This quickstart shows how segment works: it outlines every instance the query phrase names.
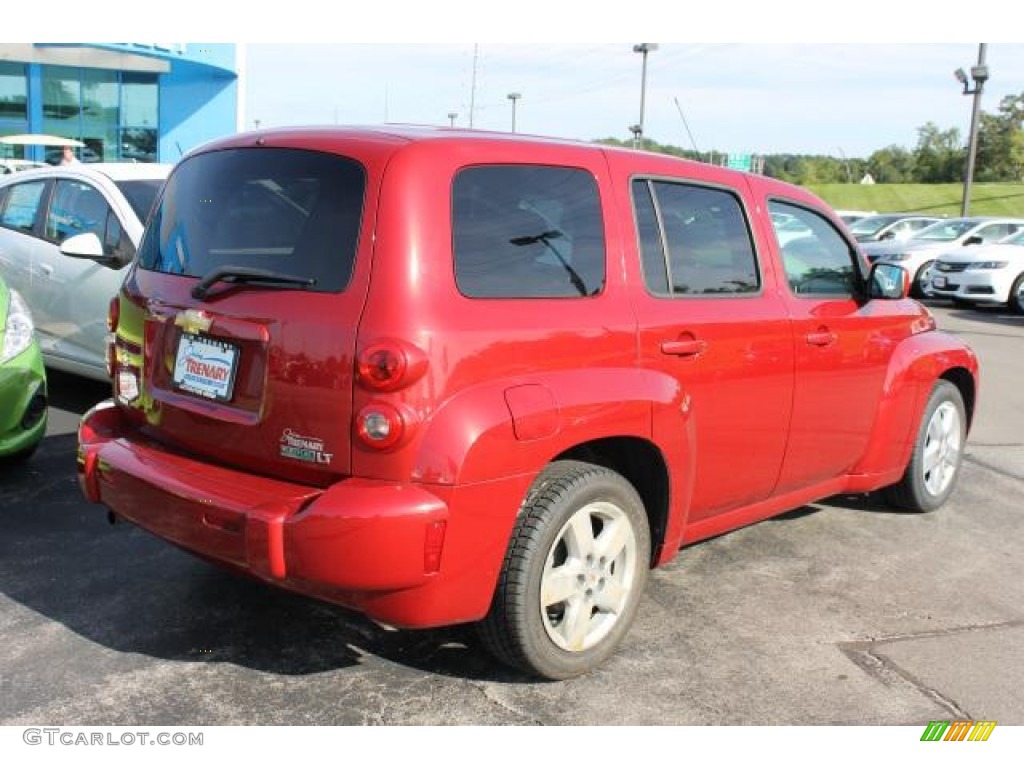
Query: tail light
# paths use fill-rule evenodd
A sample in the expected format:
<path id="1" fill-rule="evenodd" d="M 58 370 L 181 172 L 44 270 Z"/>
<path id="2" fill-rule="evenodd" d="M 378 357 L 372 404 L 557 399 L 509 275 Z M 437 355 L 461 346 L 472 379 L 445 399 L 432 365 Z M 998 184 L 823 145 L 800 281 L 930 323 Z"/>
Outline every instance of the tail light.
<path id="1" fill-rule="evenodd" d="M 113 379 L 116 362 L 115 334 L 119 324 L 120 304 L 118 295 L 115 295 L 111 300 L 108 306 L 107 326 L 109 333 L 107 337 L 107 342 L 105 354 L 106 371 L 108 379 Z"/>
<path id="2" fill-rule="evenodd" d="M 357 379 L 364 388 L 378 392 L 392 392 L 412 384 L 423 375 L 427 367 L 427 357 L 423 351 L 410 343 L 398 340 L 384 340 L 368 346 L 357 357 Z"/>
<path id="3" fill-rule="evenodd" d="M 116 332 L 119 324 L 120 305 L 119 296 L 115 295 L 111 300 L 108 308 L 107 323 L 108 331 L 112 333 Z"/>
<path id="4" fill-rule="evenodd" d="M 359 437 L 366 445 L 379 450 L 384 450 L 395 446 L 400 442 L 406 431 L 409 421 L 400 410 L 387 403 L 379 402 L 373 402 L 362 408 L 359 412 L 356 419 L 356 430 Z"/>

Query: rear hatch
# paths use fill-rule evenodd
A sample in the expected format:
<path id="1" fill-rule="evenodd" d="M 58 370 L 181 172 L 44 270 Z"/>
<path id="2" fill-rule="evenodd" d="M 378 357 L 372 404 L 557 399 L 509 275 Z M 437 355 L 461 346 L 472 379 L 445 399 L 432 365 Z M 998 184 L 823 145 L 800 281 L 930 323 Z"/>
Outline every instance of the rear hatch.
<path id="1" fill-rule="evenodd" d="M 120 401 L 145 412 L 145 431 L 158 442 L 217 463 L 299 482 L 325 484 L 349 472 L 353 364 L 358 322 L 365 298 L 372 222 L 366 221 L 368 174 L 364 164 L 335 154 L 283 147 L 235 147 L 200 153 L 181 162 L 172 175 L 146 229 L 137 260 L 124 285 L 117 333 L 119 370 L 114 383 Z M 141 378 L 138 397 L 124 369 L 135 358 Z"/>

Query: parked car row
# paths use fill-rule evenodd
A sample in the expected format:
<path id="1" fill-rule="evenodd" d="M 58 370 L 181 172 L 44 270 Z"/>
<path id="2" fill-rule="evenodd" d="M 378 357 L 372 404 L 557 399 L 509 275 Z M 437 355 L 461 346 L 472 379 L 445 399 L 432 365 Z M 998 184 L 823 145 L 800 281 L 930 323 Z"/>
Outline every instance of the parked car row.
<path id="1" fill-rule="evenodd" d="M 922 228 L 905 239 L 894 237 L 877 241 L 863 243 L 862 248 L 870 263 L 885 262 L 898 264 L 908 271 L 912 278 L 912 296 L 922 298 L 933 295 L 932 268 L 938 258 L 947 253 L 961 249 L 976 249 L 980 246 L 1000 242 L 1024 228 L 1024 219 L 991 217 L 945 218 Z"/>

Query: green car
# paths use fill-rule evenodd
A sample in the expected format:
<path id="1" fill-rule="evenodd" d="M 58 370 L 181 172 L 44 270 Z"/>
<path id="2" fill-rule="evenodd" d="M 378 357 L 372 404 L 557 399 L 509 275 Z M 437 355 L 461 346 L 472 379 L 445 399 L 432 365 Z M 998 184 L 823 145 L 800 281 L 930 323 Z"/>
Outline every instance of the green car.
<path id="1" fill-rule="evenodd" d="M 16 291 L 10 290 L 0 277 L 0 460 L 7 457 L 24 458 L 33 452 L 44 436 L 46 426 L 47 404 L 45 371 L 30 312 L 24 301 Z"/>

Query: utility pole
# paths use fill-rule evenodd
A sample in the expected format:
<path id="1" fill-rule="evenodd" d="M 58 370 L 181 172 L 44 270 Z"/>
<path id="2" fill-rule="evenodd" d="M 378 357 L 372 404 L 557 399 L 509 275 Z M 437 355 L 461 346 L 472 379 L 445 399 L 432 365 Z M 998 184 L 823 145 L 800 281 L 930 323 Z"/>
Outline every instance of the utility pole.
<path id="1" fill-rule="evenodd" d="M 640 116 L 639 121 L 635 126 L 631 126 L 630 129 L 634 134 L 634 148 L 642 145 L 644 124 L 645 105 L 647 70 L 647 57 L 650 52 L 658 49 L 658 43 L 641 43 L 633 46 L 633 52 L 642 54 L 642 73 L 640 107 Z"/>
<path id="2" fill-rule="evenodd" d="M 474 44 L 473 64 L 472 73 L 471 91 L 469 111 L 469 128 L 472 129 L 474 125 L 475 96 L 477 75 L 478 53 L 478 44 Z"/>
<path id="3" fill-rule="evenodd" d="M 512 133 L 516 132 L 516 101 L 521 98 L 522 94 L 518 92 L 512 92 L 507 95 L 507 98 L 512 102 Z"/>
<path id="4" fill-rule="evenodd" d="M 974 173 L 978 139 L 980 103 L 985 81 L 990 77 L 985 61 L 986 57 L 987 44 L 979 44 L 978 64 L 970 69 L 970 76 L 974 83 L 973 90 L 968 87 L 967 77 L 961 68 L 954 73 L 957 79 L 963 86 L 963 95 L 973 95 L 972 113 L 967 161 L 964 182 L 961 216 L 965 217 L 969 215 L 970 200 Z"/>

